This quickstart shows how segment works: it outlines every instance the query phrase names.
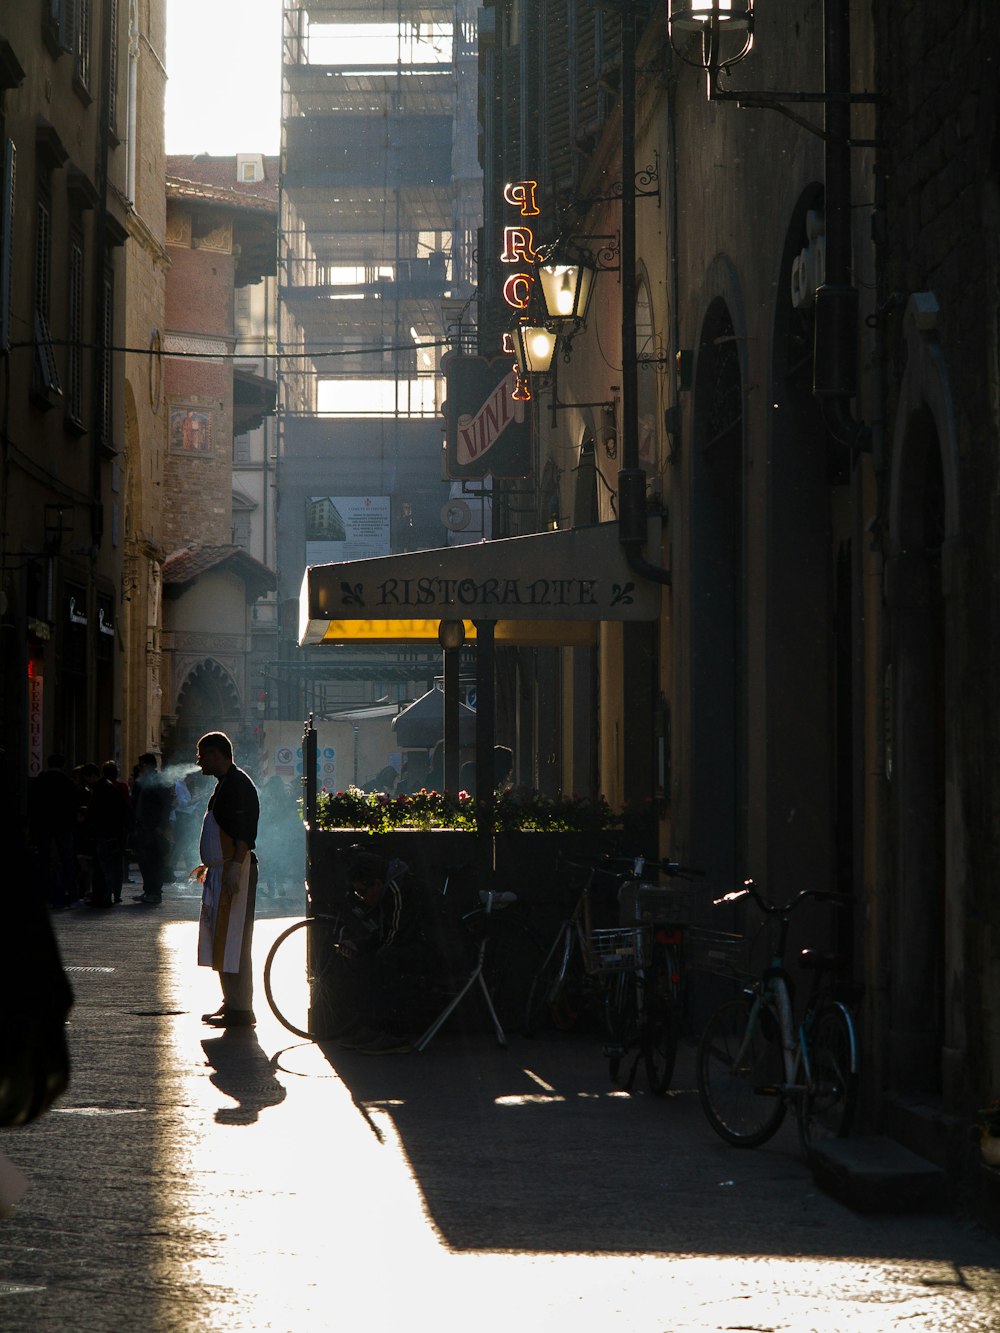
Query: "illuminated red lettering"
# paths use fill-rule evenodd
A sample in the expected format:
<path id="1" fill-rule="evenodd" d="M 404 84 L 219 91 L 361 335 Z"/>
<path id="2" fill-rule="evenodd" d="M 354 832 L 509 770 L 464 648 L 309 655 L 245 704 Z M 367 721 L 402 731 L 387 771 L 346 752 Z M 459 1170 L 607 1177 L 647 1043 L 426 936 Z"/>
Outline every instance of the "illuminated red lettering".
<path id="1" fill-rule="evenodd" d="M 510 183 L 505 186 L 504 195 L 506 202 L 518 208 L 521 216 L 538 216 L 539 210 L 535 201 L 537 182 L 532 180 Z"/>
<path id="2" fill-rule="evenodd" d="M 537 257 L 534 247 L 534 238 L 532 230 L 528 227 L 508 226 L 504 228 L 504 247 L 501 257 L 501 262 L 508 264 L 516 264 L 522 262 L 529 264 L 534 263 Z"/>

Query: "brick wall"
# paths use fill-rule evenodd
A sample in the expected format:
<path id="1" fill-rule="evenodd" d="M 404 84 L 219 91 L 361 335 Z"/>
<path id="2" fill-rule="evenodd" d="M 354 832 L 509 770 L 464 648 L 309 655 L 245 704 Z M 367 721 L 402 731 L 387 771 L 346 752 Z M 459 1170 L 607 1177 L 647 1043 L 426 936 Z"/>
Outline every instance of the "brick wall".
<path id="1" fill-rule="evenodd" d="M 231 350 L 234 331 L 233 320 L 234 264 L 229 227 L 220 228 L 187 244 L 178 244 L 193 234 L 179 214 L 179 206 L 171 203 L 168 215 L 168 241 L 171 267 L 167 283 L 167 323 L 173 347 L 189 352 L 217 352 L 220 359 L 167 357 L 165 382 L 168 417 L 168 437 L 165 476 L 170 502 L 165 524 L 169 551 L 194 541 L 218 545 L 232 541 L 232 363 L 224 354 Z M 184 417 L 192 413 L 196 428 L 184 430 Z"/>

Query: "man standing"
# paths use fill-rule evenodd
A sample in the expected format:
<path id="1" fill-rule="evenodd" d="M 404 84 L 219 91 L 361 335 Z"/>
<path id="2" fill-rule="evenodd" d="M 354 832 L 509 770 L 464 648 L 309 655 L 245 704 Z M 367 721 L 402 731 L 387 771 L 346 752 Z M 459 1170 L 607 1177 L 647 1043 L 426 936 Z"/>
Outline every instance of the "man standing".
<path id="1" fill-rule="evenodd" d="M 218 1010 L 202 1017 L 209 1025 L 222 1028 L 254 1026 L 251 950 L 258 866 L 254 852 L 259 818 L 259 797 L 255 786 L 248 774 L 234 764 L 232 742 L 222 731 L 203 735 L 197 745 L 196 763 L 204 775 L 218 780 L 210 798 L 203 823 L 200 849 L 203 890 L 198 963 L 218 971 L 224 1000 Z"/>
<path id="2" fill-rule="evenodd" d="M 132 844 L 142 877 L 143 893 L 135 898 L 136 902 L 146 906 L 160 905 L 162 901 L 162 887 L 166 877 L 169 843 L 167 832 L 172 805 L 172 791 L 159 769 L 156 754 L 147 753 L 139 757 L 133 795 L 134 821 Z"/>

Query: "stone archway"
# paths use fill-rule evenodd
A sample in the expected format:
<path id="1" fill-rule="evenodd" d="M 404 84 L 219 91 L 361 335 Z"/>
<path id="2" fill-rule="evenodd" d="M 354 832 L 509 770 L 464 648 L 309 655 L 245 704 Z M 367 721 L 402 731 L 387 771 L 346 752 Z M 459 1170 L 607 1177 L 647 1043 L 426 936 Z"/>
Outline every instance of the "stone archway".
<path id="1" fill-rule="evenodd" d="M 189 671 L 178 693 L 175 722 L 170 740 L 170 756 L 182 761 L 192 758 L 198 738 L 209 731 L 225 731 L 236 744 L 243 712 L 238 689 L 229 672 L 216 661 L 208 658 Z"/>
<path id="2" fill-rule="evenodd" d="M 886 590 L 888 609 L 890 728 L 886 748 L 892 840 L 892 894 L 883 921 L 889 959 L 889 1074 L 893 1091 L 944 1093 L 962 1088 L 966 1046 L 962 999 L 962 949 L 965 842 L 960 800 L 962 759 L 957 731 L 959 622 L 957 556 L 960 529 L 957 444 L 950 387 L 936 331 L 937 304 L 930 292 L 911 296 L 906 318 L 908 356 L 894 438 Z"/>

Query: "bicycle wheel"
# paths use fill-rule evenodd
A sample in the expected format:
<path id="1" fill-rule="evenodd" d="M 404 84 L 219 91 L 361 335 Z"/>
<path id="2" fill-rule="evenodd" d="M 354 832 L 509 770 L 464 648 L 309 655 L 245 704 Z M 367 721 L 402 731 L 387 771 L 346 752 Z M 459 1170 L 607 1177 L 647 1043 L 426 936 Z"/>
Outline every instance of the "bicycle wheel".
<path id="1" fill-rule="evenodd" d="M 543 958 L 545 948 L 537 935 L 515 916 L 508 916 L 505 910 L 488 914 L 484 912 L 472 913 L 465 919 L 474 934 L 485 928 L 488 932 L 483 973 L 496 1014 L 505 1031 L 521 1031 L 525 1018 L 529 993 Z"/>
<path id="2" fill-rule="evenodd" d="M 567 1032 L 575 1027 L 582 1007 L 580 966 L 578 953 L 574 947 L 574 937 L 565 925 L 560 931 L 535 975 L 530 986 L 525 1015 L 525 1035 L 533 1036 L 548 1026 Z"/>
<path id="3" fill-rule="evenodd" d="M 605 1024 L 607 1035 L 606 1051 L 611 1080 L 618 1082 L 623 1061 L 630 1047 L 634 1047 L 638 1044 L 637 983 L 636 974 L 630 970 L 608 976 L 605 994 Z"/>
<path id="4" fill-rule="evenodd" d="M 264 964 L 263 981 L 268 1004 L 278 1021 L 295 1035 L 315 1040 L 332 1038 L 345 1023 L 345 1007 L 343 966 L 334 946 L 339 933 L 339 923 L 330 918 L 305 918 L 282 932 L 273 943 Z"/>
<path id="5" fill-rule="evenodd" d="M 807 1045 L 809 1069 L 804 1078 L 805 1085 L 799 1100 L 798 1110 L 800 1142 L 806 1155 L 820 1141 L 849 1135 L 853 1123 L 858 1097 L 857 1048 L 853 1019 L 841 1003 L 832 1001 L 821 1005 L 808 1030 Z"/>
<path id="6" fill-rule="evenodd" d="M 664 949 L 645 974 L 644 1008 L 641 1042 L 648 1086 L 654 1095 L 663 1096 L 670 1086 L 675 1064 L 679 1035 L 679 1009 L 676 991 L 679 973 L 677 959 L 672 949 Z"/>
<path id="7" fill-rule="evenodd" d="M 710 1125 L 725 1141 L 735 1146 L 756 1147 L 775 1135 L 784 1118 L 786 1107 L 779 1085 L 783 1080 L 780 1041 L 765 1036 L 760 1023 L 749 1026 L 754 1003 L 748 996 L 724 1002 L 710 1018 L 699 1045 L 697 1066 L 699 1098 Z"/>

